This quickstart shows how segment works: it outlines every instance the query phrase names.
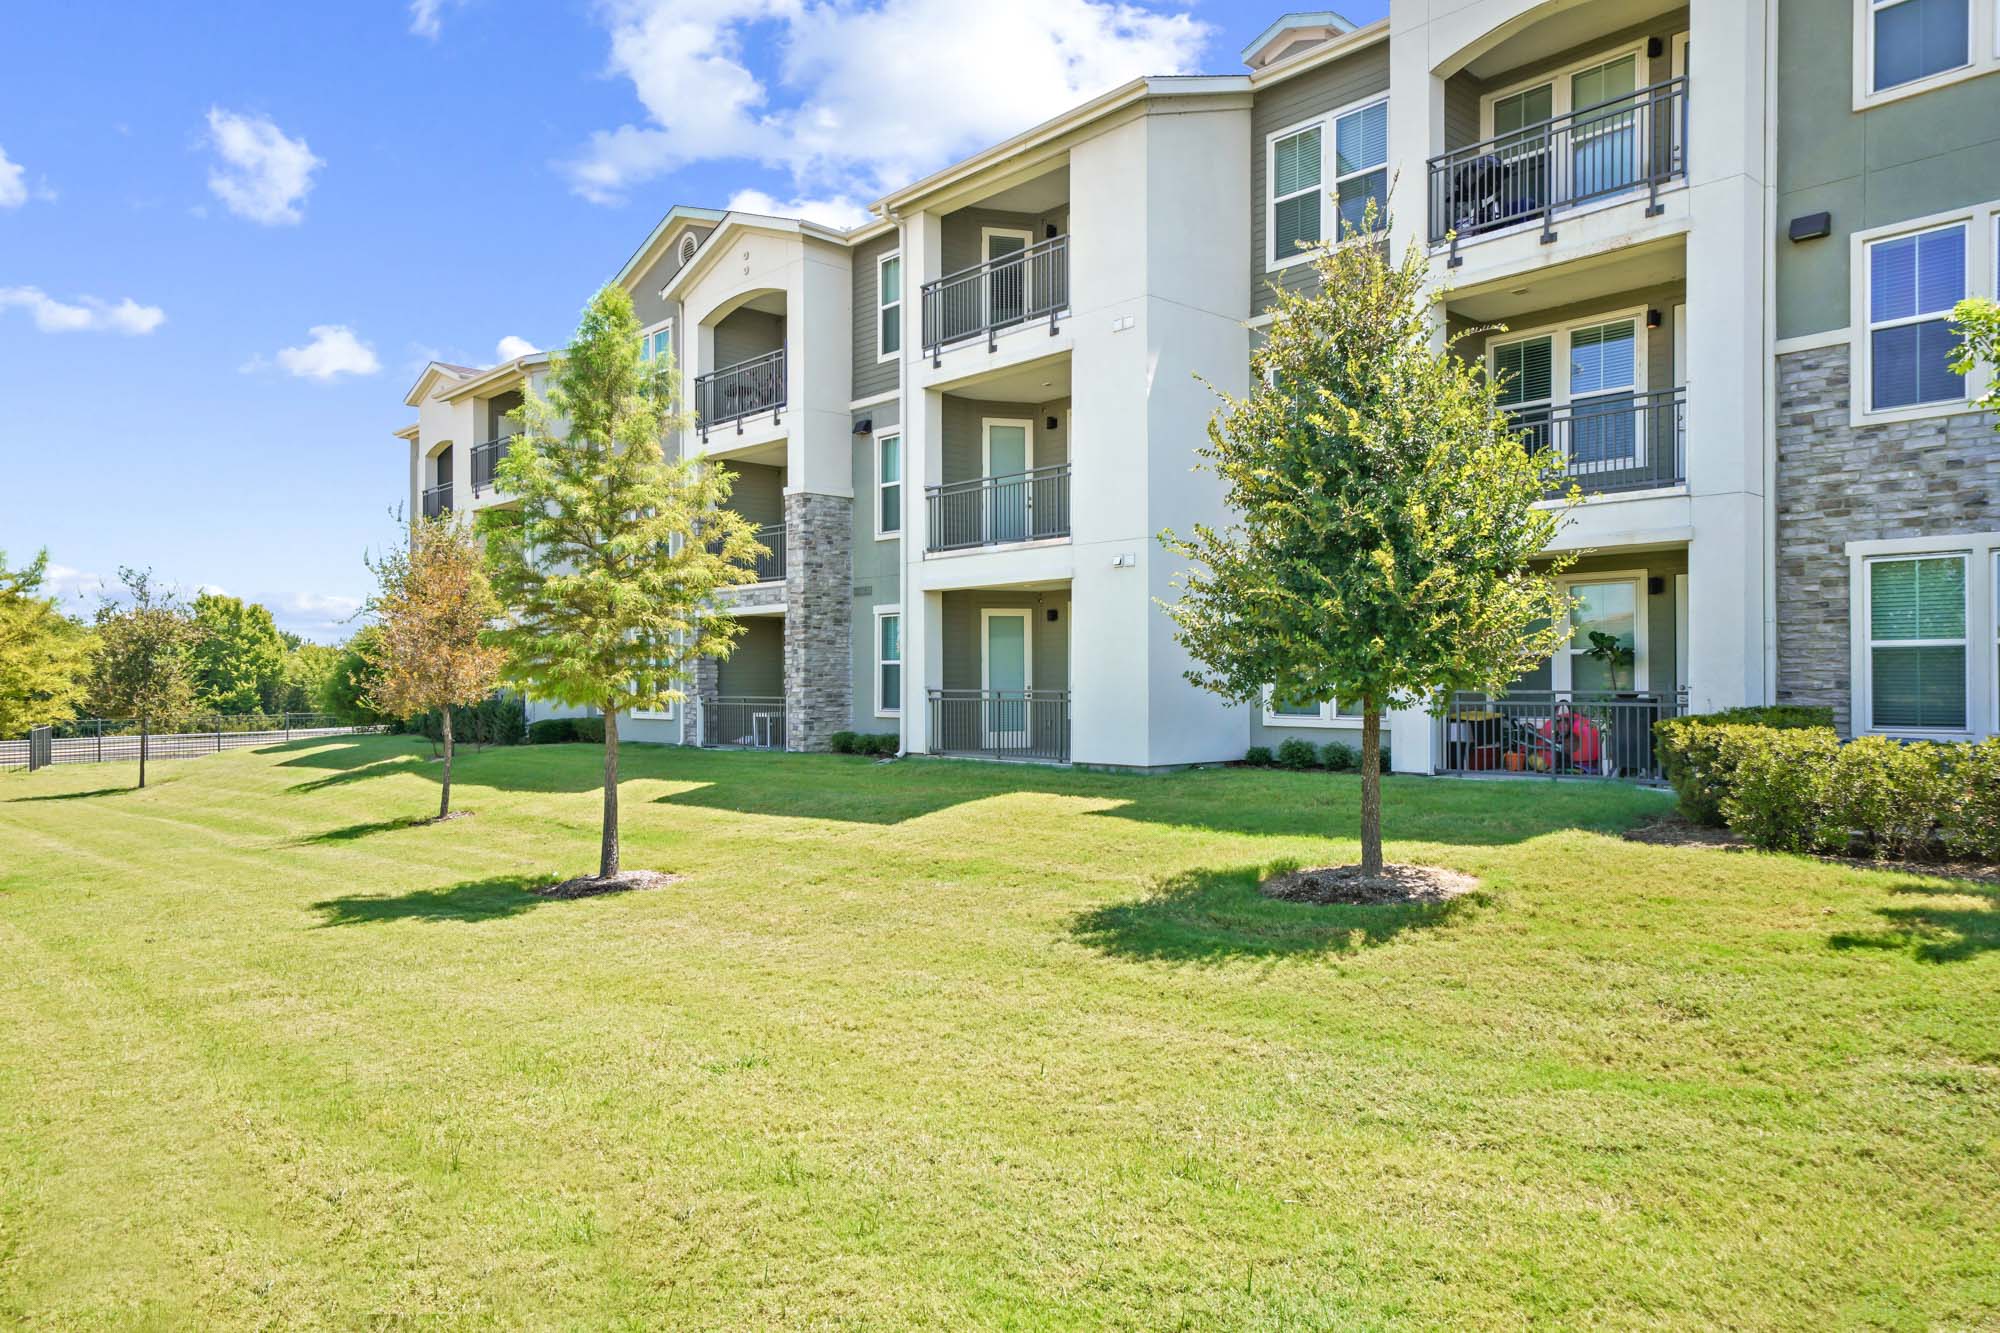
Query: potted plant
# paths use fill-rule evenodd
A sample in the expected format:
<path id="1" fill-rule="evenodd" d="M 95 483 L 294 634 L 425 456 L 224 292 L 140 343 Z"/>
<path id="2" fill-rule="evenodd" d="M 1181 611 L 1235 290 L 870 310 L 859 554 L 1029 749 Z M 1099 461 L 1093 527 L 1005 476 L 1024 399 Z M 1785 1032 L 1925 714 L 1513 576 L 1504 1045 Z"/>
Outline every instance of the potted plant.
<path id="1" fill-rule="evenodd" d="M 1623 644 L 1616 636 L 1600 631 L 1593 630 L 1588 633 L 1589 646 L 1584 655 L 1606 664 L 1611 688 L 1615 692 L 1629 687 L 1621 683 L 1621 670 L 1629 671 L 1636 665 L 1636 653 L 1634 649 Z"/>

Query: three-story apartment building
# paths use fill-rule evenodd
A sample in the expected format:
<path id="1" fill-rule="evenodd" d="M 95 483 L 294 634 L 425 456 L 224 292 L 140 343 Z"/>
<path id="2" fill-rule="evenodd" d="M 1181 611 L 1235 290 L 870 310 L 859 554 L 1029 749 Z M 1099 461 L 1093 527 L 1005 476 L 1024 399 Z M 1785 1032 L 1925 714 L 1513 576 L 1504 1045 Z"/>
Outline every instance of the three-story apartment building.
<path id="1" fill-rule="evenodd" d="M 1217 480 L 1191 466 L 1220 391 L 1242 394 L 1275 288 L 1313 282 L 1309 253 L 1387 199 L 1393 245 L 1423 247 L 1445 292 L 1438 322 L 1496 377 L 1526 438 L 1555 448 L 1586 495 L 1558 542 L 1572 552 L 1573 643 L 1497 699 L 1458 699 L 1391 718 L 1394 767 L 1409 773 L 1523 769 L 1645 777 L 1659 716 L 1774 700 L 1829 701 L 1848 730 L 1959 736 L 2000 730 L 2000 446 L 1974 400 L 1985 386 L 1950 373 L 1950 303 L 1993 290 L 2000 257 L 2000 20 L 1993 0 L 1394 0 L 1389 20 L 1360 28 L 1329 12 L 1283 14 L 1243 54 L 1246 74 L 1139 79 L 884 197 L 859 229 L 700 208 L 673 208 L 618 273 L 644 321 L 649 354 L 674 356 L 699 424 L 673 446 L 735 472 L 734 506 L 762 527 L 773 556 L 732 600 L 749 629 L 734 657 L 702 668 L 687 708 L 620 727 L 638 739 L 814 750 L 838 730 L 899 732 L 905 751 L 1149 768 L 1225 760 L 1285 737 L 1357 739 L 1360 721 L 1337 699 L 1230 706 L 1193 687 L 1164 611 L 1176 567 L 1156 535 L 1227 518 Z M 507 503 L 490 485 L 510 409 L 545 357 L 484 370 L 434 364 L 408 395 L 411 509 Z"/>

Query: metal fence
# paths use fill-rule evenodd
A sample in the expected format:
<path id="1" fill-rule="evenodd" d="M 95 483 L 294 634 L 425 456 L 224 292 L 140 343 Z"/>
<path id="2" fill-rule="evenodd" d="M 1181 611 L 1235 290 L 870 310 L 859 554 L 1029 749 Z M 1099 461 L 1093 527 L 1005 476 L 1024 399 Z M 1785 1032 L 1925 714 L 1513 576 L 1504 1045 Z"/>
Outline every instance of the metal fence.
<path id="1" fill-rule="evenodd" d="M 1429 237 L 1434 245 L 1451 238 L 1453 267 L 1459 241 L 1537 218 L 1542 221 L 1544 243 L 1554 241 L 1553 219 L 1558 212 L 1642 187 L 1649 191 L 1649 211 L 1657 211 L 1660 187 L 1687 174 L 1687 81 L 1683 76 L 1452 151 L 1428 160 Z"/>
<path id="2" fill-rule="evenodd" d="M 754 536 L 766 548 L 767 554 L 756 558 L 753 566 L 757 583 L 782 581 L 786 575 L 786 529 L 783 523 L 759 528 Z"/>
<path id="3" fill-rule="evenodd" d="M 383 728 L 346 726 L 326 714 L 254 714 L 207 717 L 170 732 L 154 732 L 147 741 L 147 755 L 152 760 L 188 758 L 306 738 L 371 733 Z M 0 740 L 0 769 L 41 767 L 47 765 L 138 760 L 142 741 L 136 719 L 84 719 L 32 730 L 28 739 Z"/>
<path id="4" fill-rule="evenodd" d="M 742 433 L 744 419 L 764 411 L 771 411 L 775 423 L 787 403 L 788 388 L 785 349 L 780 348 L 765 355 L 739 362 L 698 377 L 695 382 L 695 406 L 702 438 L 706 442 L 713 427 L 735 422 L 738 433 Z"/>
<path id="5" fill-rule="evenodd" d="M 473 446 L 471 450 L 471 483 L 475 496 L 480 490 L 495 487 L 498 466 L 504 458 L 513 437 L 503 436 Z"/>
<path id="6" fill-rule="evenodd" d="M 445 483 L 425 489 L 422 493 L 422 510 L 424 518 L 435 519 L 453 509 L 453 489 L 451 483 Z"/>
<path id="7" fill-rule="evenodd" d="M 1588 493 L 1609 493 L 1672 486 L 1686 481 L 1685 387 L 1646 393 L 1621 393 L 1556 407 L 1517 408 L 1511 415 L 1530 450 L 1552 449 L 1564 465 L 1564 476 L 1557 489 L 1565 489 L 1572 480 Z"/>
<path id="8" fill-rule="evenodd" d="M 924 349 L 938 365 L 943 347 L 984 334 L 993 350 L 999 331 L 1046 317 L 1051 335 L 1057 332 L 1059 315 L 1069 304 L 1068 238 L 1065 234 L 923 284 L 922 322 Z"/>
<path id="9" fill-rule="evenodd" d="M 933 552 L 1070 536 L 1070 466 L 1066 463 L 1008 475 L 976 478 L 926 488 L 929 524 L 926 549 Z"/>
<path id="10" fill-rule="evenodd" d="M 1070 751 L 1070 693 L 1066 690 L 928 690 L 930 752 L 937 755 L 1067 762 Z"/>
<path id="11" fill-rule="evenodd" d="M 744 748 L 782 750 L 786 744 L 786 714 L 785 699 L 774 696 L 720 696 L 705 710 L 703 740 L 706 745 Z"/>
<path id="12" fill-rule="evenodd" d="M 1450 699 L 1441 722 L 1443 745 L 1440 771 L 1449 775 L 1512 774 L 1558 778 L 1624 779 L 1652 783 L 1664 782 L 1652 731 L 1657 722 L 1686 714 L 1686 693 L 1518 691 L 1502 696 L 1461 693 Z"/>

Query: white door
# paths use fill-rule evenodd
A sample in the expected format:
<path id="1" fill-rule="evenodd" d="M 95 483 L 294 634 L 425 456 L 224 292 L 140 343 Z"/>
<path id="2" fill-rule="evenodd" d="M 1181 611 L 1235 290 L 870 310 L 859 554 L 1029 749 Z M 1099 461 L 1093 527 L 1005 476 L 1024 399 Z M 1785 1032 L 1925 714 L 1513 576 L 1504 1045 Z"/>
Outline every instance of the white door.
<path id="1" fill-rule="evenodd" d="M 983 258 L 989 264 L 984 295 L 988 325 L 1004 325 L 1021 321 L 1025 317 L 1027 265 L 1023 253 L 1032 243 L 1032 234 L 1025 230 L 987 228 L 982 231 Z"/>
<path id="2" fill-rule="evenodd" d="M 982 611 L 982 689 L 986 692 L 984 710 L 985 745 L 989 748 L 1025 748 L 1029 738 L 1029 715 L 1028 694 L 1032 681 L 1029 618 L 1027 609 L 1011 610 L 986 609 Z"/>
<path id="3" fill-rule="evenodd" d="M 987 535 L 992 543 L 1025 541 L 1031 529 L 1029 514 L 1032 492 L 1027 474 L 1032 467 L 1033 421 L 989 419 L 983 421 L 982 472 L 985 479 Z"/>
<path id="4" fill-rule="evenodd" d="M 1554 689 L 1592 696 L 1647 690 L 1649 678 L 1646 576 L 1642 571 L 1565 579 L 1561 587 L 1579 601 L 1570 618 L 1570 642 L 1556 654 L 1551 666 Z"/>

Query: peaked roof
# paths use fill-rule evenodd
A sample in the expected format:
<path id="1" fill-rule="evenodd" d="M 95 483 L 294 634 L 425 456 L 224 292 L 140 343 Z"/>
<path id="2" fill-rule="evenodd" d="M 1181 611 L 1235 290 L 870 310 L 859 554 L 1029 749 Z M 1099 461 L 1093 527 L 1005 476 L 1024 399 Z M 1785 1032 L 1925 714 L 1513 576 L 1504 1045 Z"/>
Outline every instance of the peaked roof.
<path id="1" fill-rule="evenodd" d="M 1286 34 L 1297 30 L 1329 31 L 1333 36 L 1355 31 L 1356 25 L 1339 13 L 1329 10 L 1316 11 L 1291 11 L 1280 16 L 1246 46 L 1241 53 L 1242 62 L 1254 68 L 1260 68 L 1271 63 L 1280 53 L 1273 49 Z"/>

